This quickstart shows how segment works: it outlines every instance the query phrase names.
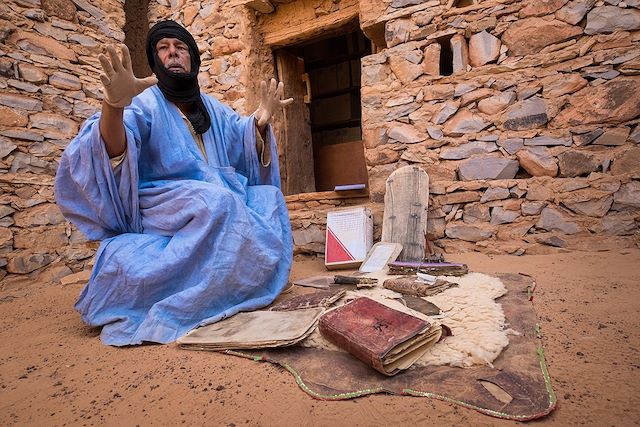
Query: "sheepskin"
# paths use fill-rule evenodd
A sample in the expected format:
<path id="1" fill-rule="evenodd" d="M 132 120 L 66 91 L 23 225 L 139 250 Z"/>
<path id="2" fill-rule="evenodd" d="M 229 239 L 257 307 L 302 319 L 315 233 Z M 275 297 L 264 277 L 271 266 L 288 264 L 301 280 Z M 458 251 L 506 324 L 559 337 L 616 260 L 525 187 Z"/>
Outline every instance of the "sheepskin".
<path id="1" fill-rule="evenodd" d="M 403 305 L 400 294 L 382 287 L 382 282 L 387 278 L 396 277 L 379 273 L 375 275 L 381 284 L 377 287 L 348 292 L 337 304 L 339 306 L 357 297 L 366 296 L 393 308 L 436 323 L 444 324 L 451 329 L 453 335 L 437 343 L 426 352 L 413 366 L 439 366 L 446 365 L 460 367 L 469 367 L 483 365 L 492 366 L 492 363 L 509 343 L 508 335 L 515 332 L 506 328 L 505 317 L 501 305 L 494 300 L 508 292 L 501 280 L 481 273 L 471 273 L 461 277 L 441 276 L 443 280 L 458 283 L 458 287 L 453 287 L 433 296 L 423 298 L 441 308 L 441 314 L 437 316 L 427 316 Z M 343 351 L 324 339 L 317 329 L 300 344 L 306 347 L 311 347 Z"/>

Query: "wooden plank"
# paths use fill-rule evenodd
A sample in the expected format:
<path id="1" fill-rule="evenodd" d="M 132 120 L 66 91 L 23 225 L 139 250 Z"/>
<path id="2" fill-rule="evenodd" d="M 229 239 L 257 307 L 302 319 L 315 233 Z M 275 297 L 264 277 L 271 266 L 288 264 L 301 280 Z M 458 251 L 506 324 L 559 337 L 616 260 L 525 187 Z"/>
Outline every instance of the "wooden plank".
<path id="1" fill-rule="evenodd" d="M 355 141 L 346 143 L 334 144 L 317 147 L 315 161 L 316 187 L 318 191 L 328 191 L 333 190 L 336 185 L 355 184 L 363 183 L 368 186 L 368 177 L 364 155 L 364 150 L 362 141 Z"/>
<path id="2" fill-rule="evenodd" d="M 329 35 L 334 31 L 340 30 L 351 25 L 357 27 L 359 12 L 358 4 L 353 4 L 332 13 L 295 22 L 289 25 L 276 25 L 276 20 L 270 26 L 263 26 L 264 36 L 264 43 L 268 46 L 272 47 L 277 47 L 294 45 L 313 38 L 322 36 L 323 38 Z M 279 11 L 276 15 L 280 15 Z M 273 27 L 273 31 L 269 30 Z"/>
<path id="3" fill-rule="evenodd" d="M 349 204 L 360 205 L 362 201 L 356 201 L 356 199 L 369 199 L 369 192 L 367 188 L 363 190 L 339 191 L 340 192 L 332 191 L 320 192 L 304 193 L 285 196 L 285 202 L 288 203 L 329 200 L 352 199 L 355 201 Z"/>
<path id="4" fill-rule="evenodd" d="M 284 109 L 284 139 L 281 143 L 281 153 L 284 157 L 283 192 L 287 195 L 315 191 L 315 187 L 312 138 L 309 123 L 309 111 L 303 100 L 306 91 L 306 87 L 301 77 L 304 72 L 304 63 L 302 59 L 290 53 L 281 50 L 275 52 L 279 81 L 285 82 L 285 89 L 284 98 L 294 98 L 293 103 Z"/>
<path id="5" fill-rule="evenodd" d="M 385 206 L 383 219 L 382 242 L 399 243 L 404 247 L 398 259 L 400 261 L 422 261 L 425 255 L 427 219 L 429 192 L 429 178 L 426 172 L 417 166 L 405 166 L 393 172 L 386 181 Z"/>

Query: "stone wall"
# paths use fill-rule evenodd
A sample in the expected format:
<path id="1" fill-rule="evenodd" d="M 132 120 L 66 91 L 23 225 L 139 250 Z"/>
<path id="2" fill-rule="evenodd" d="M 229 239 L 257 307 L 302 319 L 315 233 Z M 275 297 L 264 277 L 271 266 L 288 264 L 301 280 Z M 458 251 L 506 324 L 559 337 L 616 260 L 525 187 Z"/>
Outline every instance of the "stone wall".
<path id="1" fill-rule="evenodd" d="M 378 22 L 384 22 L 386 49 L 363 59 L 362 76 L 363 128 L 370 182 L 371 202 L 382 203 L 386 179 L 392 171 L 406 164 L 419 164 L 430 176 L 429 237 L 447 251 L 473 250 L 515 253 L 547 252 L 552 248 L 592 249 L 615 246 L 630 246 L 637 243 L 640 217 L 640 96 L 640 2 L 578 0 L 514 1 L 486 1 L 461 9 L 448 9 L 445 0 L 422 3 L 394 0 Z M 440 62 L 441 52 L 451 49 L 450 76 Z"/>
<path id="2" fill-rule="evenodd" d="M 102 96 L 99 76 L 101 69 L 97 57 L 106 45 L 125 42 L 125 9 L 121 0 L 103 0 L 96 2 L 81 0 L 11 0 L 0 5 L 0 278 L 4 284 L 38 278 L 55 281 L 66 275 L 90 268 L 98 242 L 87 241 L 82 234 L 63 218 L 54 201 L 53 182 L 61 152 L 75 135 L 84 120 L 100 109 Z M 216 97 L 242 114 L 248 114 L 257 107 L 257 91 L 260 80 L 274 75 L 270 51 L 262 46 L 260 35 L 253 30 L 257 17 L 253 10 L 226 2 L 202 1 L 149 0 L 148 20 L 152 24 L 160 19 L 172 18 L 186 26 L 196 38 L 202 58 L 202 65 L 199 79 L 202 90 Z M 130 11 L 138 13 L 140 8 L 132 7 Z"/>
<path id="3" fill-rule="evenodd" d="M 411 0 L 361 2 L 361 25 L 376 41 L 378 52 L 362 60 L 363 129 L 370 180 L 370 198 L 341 199 L 329 194 L 288 196 L 297 251 L 322 253 L 327 210 L 355 204 L 368 204 L 374 212 L 376 236 L 380 234 L 385 180 L 393 170 L 408 164 L 419 164 L 430 176 L 429 233 L 436 244 L 448 251 L 469 250 L 516 253 L 537 253 L 559 248 L 590 249 L 637 244 L 640 215 L 640 97 L 640 5 L 639 1 L 551 0 L 532 2 L 486 0 L 462 9 L 447 8 L 447 0 L 420 2 Z M 98 243 L 88 241 L 60 215 L 53 198 L 53 180 L 59 157 L 83 120 L 99 109 L 101 97 L 97 56 L 105 44 L 124 41 L 125 12 L 121 0 L 11 0 L 0 5 L 0 278 L 7 284 L 10 280 L 55 279 L 88 268 Z M 256 12 L 232 2 L 168 0 L 149 0 L 149 21 L 172 17 L 187 26 L 197 40 L 203 62 L 199 78 L 203 89 L 245 115 L 256 107 L 258 82 L 275 74 L 271 51 L 265 47 Z M 451 52 L 451 64 L 441 64 L 440 55 Z"/>
<path id="4" fill-rule="evenodd" d="M 101 101 L 98 54 L 106 43 L 120 42 L 124 40 L 123 28 L 125 19 L 122 3 L 117 0 L 103 0 L 98 3 L 84 0 L 11 0 L 0 4 L 0 277 L 6 285 L 13 278 L 29 280 L 42 273 L 53 280 L 86 267 L 95 251 L 96 243 L 89 242 L 62 217 L 54 202 L 53 181 L 61 152 L 77 132 L 82 121 L 99 109 Z"/>
<path id="5" fill-rule="evenodd" d="M 149 16 L 151 24 L 162 19 L 173 19 L 185 26 L 195 38 L 200 51 L 202 63 L 199 76 L 201 90 L 217 98 L 240 114 L 251 114 L 258 104 L 258 90 L 260 80 L 274 75 L 273 65 L 269 51 L 261 47 L 260 34 L 254 31 L 256 23 L 256 12 L 237 3 L 212 1 L 160 0 L 149 0 Z"/>

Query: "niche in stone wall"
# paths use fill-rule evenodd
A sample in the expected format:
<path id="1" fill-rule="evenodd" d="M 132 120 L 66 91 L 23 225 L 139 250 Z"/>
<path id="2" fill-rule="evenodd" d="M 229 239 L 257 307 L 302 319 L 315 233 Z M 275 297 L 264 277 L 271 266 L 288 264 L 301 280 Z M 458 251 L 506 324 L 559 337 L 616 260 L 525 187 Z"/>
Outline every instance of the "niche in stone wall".
<path id="1" fill-rule="evenodd" d="M 126 0 L 124 3 L 125 17 L 125 24 L 123 30 L 125 34 L 125 44 L 130 50 L 133 71 L 137 77 L 145 77 L 151 75 L 151 71 L 148 65 L 146 53 L 146 36 L 149 28 L 148 11 L 148 0 Z"/>
<path id="2" fill-rule="evenodd" d="M 450 0 L 449 4 L 448 5 L 449 8 L 462 8 L 466 7 L 471 6 L 478 3 L 478 1 L 476 0 Z"/>
<path id="3" fill-rule="evenodd" d="M 450 35 L 448 36 L 442 37 L 436 40 L 440 47 L 439 52 L 439 74 L 442 76 L 447 76 L 453 74 L 453 63 L 452 36 Z"/>

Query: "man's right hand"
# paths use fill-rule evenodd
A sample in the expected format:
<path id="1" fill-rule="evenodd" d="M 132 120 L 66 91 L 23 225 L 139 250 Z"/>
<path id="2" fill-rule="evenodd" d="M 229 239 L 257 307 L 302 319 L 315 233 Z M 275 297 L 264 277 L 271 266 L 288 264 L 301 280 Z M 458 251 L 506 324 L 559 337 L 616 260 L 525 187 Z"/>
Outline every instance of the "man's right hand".
<path id="1" fill-rule="evenodd" d="M 126 45 L 121 45 L 122 59 L 118 56 L 115 46 L 109 45 L 107 50 L 110 60 L 103 54 L 100 54 L 98 58 L 105 72 L 99 76 L 104 86 L 104 101 L 112 107 L 121 108 L 125 107 L 131 103 L 133 98 L 147 88 L 157 83 L 157 79 L 154 75 L 141 79 L 136 78 L 132 70 L 130 53 Z"/>

